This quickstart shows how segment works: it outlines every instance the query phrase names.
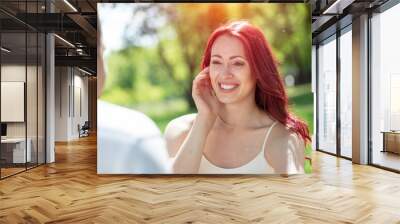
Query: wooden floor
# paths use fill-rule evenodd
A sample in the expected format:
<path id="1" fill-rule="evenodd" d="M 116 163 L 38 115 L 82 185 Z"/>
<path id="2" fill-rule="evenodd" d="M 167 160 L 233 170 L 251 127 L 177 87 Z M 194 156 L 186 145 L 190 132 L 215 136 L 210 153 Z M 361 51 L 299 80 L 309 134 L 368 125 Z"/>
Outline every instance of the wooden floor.
<path id="1" fill-rule="evenodd" d="M 25 164 L 19 164 L 18 167 L 8 167 L 6 168 L 2 167 L 1 170 L 1 178 L 5 178 L 9 176 L 14 175 L 21 172 L 25 171 L 25 170 L 34 168 L 38 165 L 30 163 L 32 164 L 27 163 L 27 167 L 25 167 Z"/>
<path id="2" fill-rule="evenodd" d="M 310 175 L 300 175 L 287 178 L 276 176 L 211 176 L 141 176 L 134 175 L 102 176 L 96 175 L 96 138 L 90 137 L 83 140 L 66 144 L 56 144 L 56 163 L 39 167 L 0 181 L 0 223 L 185 223 L 375 223 L 400 223 L 400 175 L 368 166 L 352 165 L 350 161 L 341 159 L 321 153 L 314 153 L 314 173 Z"/>
<path id="3" fill-rule="evenodd" d="M 5 177 L 21 172 L 26 170 L 25 167 L 23 168 L 1 168 L 1 176 L 2 178 Z"/>

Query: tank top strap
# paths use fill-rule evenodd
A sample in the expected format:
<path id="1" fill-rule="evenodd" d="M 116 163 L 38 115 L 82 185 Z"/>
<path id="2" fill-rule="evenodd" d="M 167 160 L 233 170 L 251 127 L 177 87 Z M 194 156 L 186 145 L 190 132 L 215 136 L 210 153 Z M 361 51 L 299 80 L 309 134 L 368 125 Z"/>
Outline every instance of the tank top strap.
<path id="1" fill-rule="evenodd" d="M 266 134 L 263 142 L 261 151 L 264 151 L 265 147 L 265 145 L 272 129 L 275 125 L 277 122 L 276 120 L 268 129 L 267 133 Z"/>

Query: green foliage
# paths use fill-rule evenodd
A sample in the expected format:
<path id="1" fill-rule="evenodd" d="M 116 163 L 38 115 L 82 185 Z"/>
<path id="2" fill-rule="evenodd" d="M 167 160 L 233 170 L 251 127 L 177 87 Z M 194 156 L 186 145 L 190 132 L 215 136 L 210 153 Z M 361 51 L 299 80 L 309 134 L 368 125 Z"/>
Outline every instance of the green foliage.
<path id="1" fill-rule="evenodd" d="M 311 85 L 309 84 L 302 84 L 304 85 L 299 85 L 292 87 L 287 88 L 287 92 L 289 99 L 289 108 L 292 113 L 304 121 L 305 121 L 309 128 L 310 133 L 312 133 L 314 128 L 313 123 L 313 95 L 311 91 Z"/>
<path id="2" fill-rule="evenodd" d="M 312 134 L 314 126 L 313 121 L 313 95 L 311 91 L 311 84 L 303 84 L 305 85 L 300 85 L 288 88 L 287 89 L 289 100 L 291 112 L 295 114 L 299 118 L 306 122 L 309 128 L 310 134 Z M 306 160 L 304 170 L 305 168 L 305 173 L 312 173 L 312 166 L 309 160 Z M 305 156 L 311 158 L 312 156 L 312 149 L 310 144 L 307 144 L 305 151 Z"/>
<path id="3" fill-rule="evenodd" d="M 182 115 L 191 113 L 195 113 L 196 111 L 190 109 L 188 104 L 185 99 L 181 98 L 177 98 L 169 100 L 151 103 L 143 103 L 135 105 L 133 108 L 142 112 L 149 116 L 158 126 L 163 133 L 165 128 L 169 121 Z"/>
<path id="4" fill-rule="evenodd" d="M 312 165 L 310 161 L 308 160 L 305 161 L 304 170 L 306 174 L 311 174 L 312 172 Z"/>
<path id="5" fill-rule="evenodd" d="M 297 82 L 309 82 L 311 61 L 310 10 L 308 4 L 167 4 L 159 5 L 154 3 L 136 8 L 132 14 L 132 21 L 139 15 L 143 16 L 143 12 L 149 12 L 139 29 L 135 23 L 126 27 L 125 38 L 125 49 L 110 54 L 107 59 L 108 71 L 103 99 L 116 102 L 126 106 L 133 106 L 138 103 L 159 101 L 177 98 L 184 98 L 192 108 L 190 93 L 193 77 L 198 73 L 201 59 L 208 37 L 214 29 L 224 23 L 234 20 L 245 19 L 258 26 L 263 30 L 280 64 L 280 70 L 283 75 L 289 74 L 295 76 Z M 156 19 L 164 22 L 153 23 Z"/>

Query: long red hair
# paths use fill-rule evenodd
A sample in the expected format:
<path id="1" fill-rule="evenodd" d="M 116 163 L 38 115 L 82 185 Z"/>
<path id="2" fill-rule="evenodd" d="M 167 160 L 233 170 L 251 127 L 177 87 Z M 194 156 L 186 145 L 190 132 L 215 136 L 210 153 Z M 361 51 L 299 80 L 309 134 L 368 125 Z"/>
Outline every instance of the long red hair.
<path id="1" fill-rule="evenodd" d="M 308 126 L 301 120 L 289 112 L 288 107 L 288 99 L 283 82 L 278 71 L 277 61 L 262 31 L 258 28 L 245 21 L 235 21 L 217 28 L 211 35 L 208 40 L 201 65 L 201 70 L 210 65 L 211 49 L 213 44 L 217 38 L 224 34 L 228 34 L 238 38 L 243 44 L 250 65 L 251 71 L 256 80 L 255 100 L 258 107 L 266 112 L 275 119 L 286 126 L 301 137 L 305 143 L 311 142 Z"/>

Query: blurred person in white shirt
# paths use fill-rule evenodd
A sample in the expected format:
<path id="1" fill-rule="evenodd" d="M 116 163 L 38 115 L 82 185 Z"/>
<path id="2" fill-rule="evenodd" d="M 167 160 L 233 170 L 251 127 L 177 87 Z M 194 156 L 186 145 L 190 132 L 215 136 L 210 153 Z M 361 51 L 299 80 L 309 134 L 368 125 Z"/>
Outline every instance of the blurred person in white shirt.
<path id="1" fill-rule="evenodd" d="M 153 121 L 143 113 L 100 100 L 100 98 L 106 76 L 104 69 L 103 56 L 103 47 L 101 39 L 101 26 L 98 22 L 97 86 L 97 94 L 98 100 L 97 111 L 98 115 L 97 146 L 97 174 L 158 174 L 169 173 L 170 169 L 168 154 L 164 138 L 162 133 Z"/>

